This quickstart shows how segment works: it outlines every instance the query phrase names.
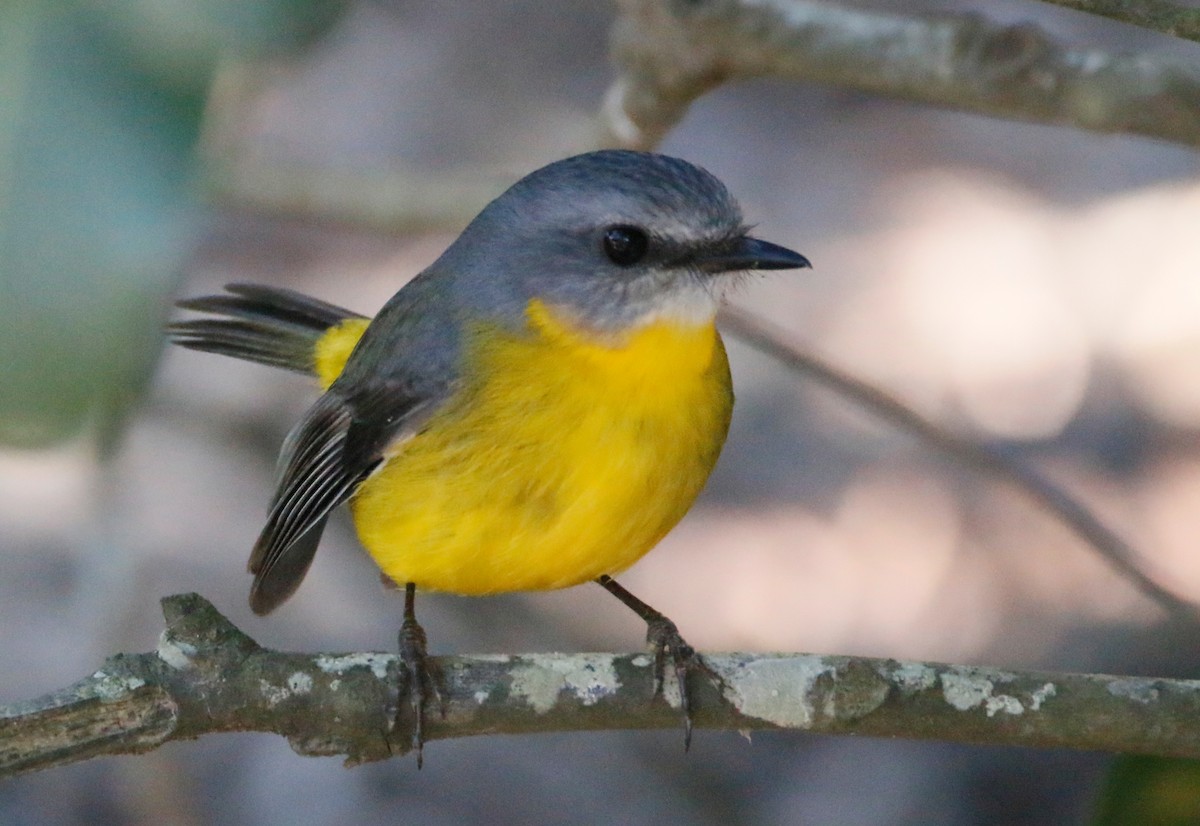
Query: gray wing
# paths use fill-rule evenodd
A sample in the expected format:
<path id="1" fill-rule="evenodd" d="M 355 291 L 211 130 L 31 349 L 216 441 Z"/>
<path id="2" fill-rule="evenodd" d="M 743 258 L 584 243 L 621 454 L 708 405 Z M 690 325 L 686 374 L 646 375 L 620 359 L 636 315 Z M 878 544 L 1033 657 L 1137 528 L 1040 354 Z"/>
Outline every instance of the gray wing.
<path id="1" fill-rule="evenodd" d="M 268 614 L 291 596 L 300 585 L 312 561 L 330 511 L 350 498 L 357 487 L 378 467 L 389 444 L 416 433 L 444 398 L 445 392 L 419 392 L 407 383 L 395 380 L 378 382 L 346 393 L 336 384 L 315 403 L 286 439 L 280 461 L 281 471 L 277 491 L 266 523 L 252 551 L 248 568 L 255 576 L 249 602 L 256 614 Z"/>
<path id="2" fill-rule="evenodd" d="M 290 433 L 281 452 L 277 490 L 266 524 L 252 552 L 248 567 L 255 576 L 249 603 L 256 613 L 267 614 L 293 594 L 309 569 L 329 513 L 352 496 L 357 487 L 378 467 L 389 447 L 418 432 L 457 386 L 460 340 L 453 299 L 446 282 L 449 274 L 431 267 L 394 295 L 370 325 L 338 378 Z"/>

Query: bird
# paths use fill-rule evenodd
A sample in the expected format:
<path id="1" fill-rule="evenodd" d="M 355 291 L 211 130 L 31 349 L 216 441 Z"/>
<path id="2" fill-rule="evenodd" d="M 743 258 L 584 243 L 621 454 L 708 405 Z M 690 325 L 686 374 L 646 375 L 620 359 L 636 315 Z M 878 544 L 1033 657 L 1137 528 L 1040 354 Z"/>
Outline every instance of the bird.
<path id="1" fill-rule="evenodd" d="M 415 612 L 416 590 L 476 595 L 557 589 L 595 581 L 645 620 L 654 658 L 654 698 L 660 697 L 668 658 L 679 680 L 686 749 L 693 733 L 686 675 L 705 666 L 673 622 L 629 592 L 614 579 L 656 545 L 682 518 L 706 483 L 726 438 L 734 402 L 729 363 L 714 319 L 729 290 L 751 271 L 809 268 L 805 256 L 751 235 L 737 201 L 713 174 L 677 157 L 627 150 L 600 150 L 555 161 L 526 175 L 484 207 L 435 262 L 399 289 L 373 318 L 284 288 L 230 283 L 224 293 L 178 301 L 178 307 L 205 315 L 168 324 L 169 338 L 179 345 L 315 376 L 322 392 L 281 444 L 276 491 L 249 560 L 251 609 L 266 615 L 292 596 L 306 575 L 331 511 L 348 502 L 359 540 L 389 582 L 405 591 L 404 617 L 399 636 L 402 686 L 415 716 L 412 745 L 421 766 L 427 704 L 440 694 L 438 672 Z"/>

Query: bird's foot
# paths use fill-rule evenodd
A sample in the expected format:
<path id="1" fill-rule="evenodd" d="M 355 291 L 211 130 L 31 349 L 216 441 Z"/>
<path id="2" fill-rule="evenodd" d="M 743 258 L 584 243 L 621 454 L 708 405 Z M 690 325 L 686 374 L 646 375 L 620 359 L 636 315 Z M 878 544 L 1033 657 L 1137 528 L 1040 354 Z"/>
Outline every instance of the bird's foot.
<path id="1" fill-rule="evenodd" d="M 680 703 L 685 729 L 685 751 L 690 748 L 693 726 L 692 703 L 687 680 L 689 674 L 698 673 L 704 676 L 724 693 L 726 687 L 724 681 L 681 636 L 675 623 L 628 591 L 610 576 L 605 575 L 597 578 L 597 582 L 645 621 L 647 625 L 647 642 L 654 654 L 654 699 L 663 696 L 664 679 L 668 657 L 671 661 L 679 690 Z"/>
<path id="2" fill-rule="evenodd" d="M 647 619 L 647 643 L 654 654 L 653 672 L 654 684 L 653 699 L 663 697 L 665 675 L 668 659 L 672 666 L 679 690 L 680 708 L 684 721 L 685 736 L 684 743 L 686 752 L 690 747 L 693 728 L 692 706 L 688 684 L 688 675 L 695 673 L 701 674 L 719 687 L 724 686 L 724 681 L 683 638 L 675 623 L 660 613 Z"/>
<path id="3" fill-rule="evenodd" d="M 413 716 L 411 747 L 416 750 L 418 770 L 423 766 L 423 747 L 425 739 L 426 710 L 432 700 L 437 704 L 442 717 L 446 716 L 447 710 L 443 692 L 444 676 L 436 662 L 427 653 L 425 630 L 412 618 L 405 618 L 399 633 L 399 674 L 389 698 L 388 718 L 392 731 L 400 727 L 405 713 L 405 698 Z"/>

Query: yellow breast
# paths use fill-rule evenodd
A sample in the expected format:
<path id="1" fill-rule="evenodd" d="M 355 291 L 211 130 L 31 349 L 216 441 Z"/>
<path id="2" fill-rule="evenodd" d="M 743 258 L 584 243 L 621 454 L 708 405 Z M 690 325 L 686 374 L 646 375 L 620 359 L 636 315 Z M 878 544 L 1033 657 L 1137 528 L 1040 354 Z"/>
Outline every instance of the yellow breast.
<path id="1" fill-rule="evenodd" d="M 488 326 L 473 331 L 468 344 L 463 388 L 424 429 L 363 484 L 350 503 L 360 539 L 383 571 L 398 583 L 415 582 L 420 588 L 472 594 L 565 587 L 626 569 L 652 547 L 680 520 L 704 485 L 726 436 L 733 400 L 727 361 L 721 339 L 711 323 L 694 326 L 655 321 L 618 340 L 602 342 L 573 329 L 535 300 L 528 309 L 529 335 L 517 336 Z"/>

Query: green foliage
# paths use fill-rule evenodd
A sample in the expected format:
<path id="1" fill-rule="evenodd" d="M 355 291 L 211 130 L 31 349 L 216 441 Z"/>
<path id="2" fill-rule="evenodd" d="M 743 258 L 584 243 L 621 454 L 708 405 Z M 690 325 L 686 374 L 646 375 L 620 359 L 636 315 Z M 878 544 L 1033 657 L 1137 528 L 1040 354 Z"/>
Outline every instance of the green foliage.
<path id="1" fill-rule="evenodd" d="M 1125 756 L 1116 759 L 1101 797 L 1095 826 L 1189 826 L 1200 823 L 1200 761 L 1142 756 Z"/>
<path id="2" fill-rule="evenodd" d="M 159 349 L 161 319 L 201 217 L 190 192 L 193 153 L 212 69 L 224 54 L 250 55 L 301 47 L 333 21 L 343 0 L 136 0 L 115 3 L 96 0 L 11 0 L 0 4 L 0 444 L 46 446 L 70 437 L 90 425 L 103 437 L 113 434 L 145 381 Z"/>

